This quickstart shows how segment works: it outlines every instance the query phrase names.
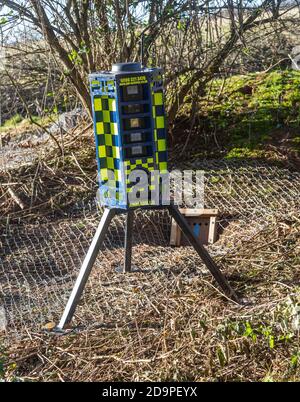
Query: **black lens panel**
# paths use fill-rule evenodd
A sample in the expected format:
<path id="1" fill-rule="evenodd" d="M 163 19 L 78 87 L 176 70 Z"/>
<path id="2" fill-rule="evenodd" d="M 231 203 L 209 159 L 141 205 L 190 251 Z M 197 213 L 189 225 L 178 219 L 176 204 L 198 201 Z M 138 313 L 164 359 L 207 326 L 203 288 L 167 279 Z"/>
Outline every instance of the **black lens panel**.
<path id="1" fill-rule="evenodd" d="M 123 119 L 123 126 L 125 130 L 133 130 L 146 128 L 146 123 L 145 118 L 127 118 Z"/>
<path id="2" fill-rule="evenodd" d="M 122 100 L 126 102 L 129 101 L 137 100 L 138 101 L 143 100 L 143 85 L 139 85 L 141 84 L 137 85 L 129 85 L 122 87 Z"/>
<path id="3" fill-rule="evenodd" d="M 134 146 L 126 148 L 125 149 L 125 158 L 134 158 L 148 156 L 148 151 L 147 146 L 139 145 L 134 145 Z"/>
<path id="4" fill-rule="evenodd" d="M 144 113 L 145 109 L 145 105 L 139 104 L 133 104 L 129 105 L 123 106 L 123 114 L 133 114 Z"/>
<path id="5" fill-rule="evenodd" d="M 131 133 L 124 135 L 123 139 L 123 143 L 126 144 L 136 143 L 140 142 L 144 142 L 148 141 L 149 133 L 145 132 L 135 132 Z"/>

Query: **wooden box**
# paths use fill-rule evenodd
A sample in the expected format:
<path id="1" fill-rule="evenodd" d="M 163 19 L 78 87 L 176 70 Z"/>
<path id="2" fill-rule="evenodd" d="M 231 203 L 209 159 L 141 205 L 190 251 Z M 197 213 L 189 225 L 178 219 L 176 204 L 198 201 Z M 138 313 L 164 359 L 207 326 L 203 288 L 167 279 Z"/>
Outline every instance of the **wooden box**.
<path id="1" fill-rule="evenodd" d="M 192 227 L 193 231 L 199 239 L 201 243 L 205 245 L 209 244 L 213 244 L 217 239 L 217 226 L 216 219 L 218 215 L 218 209 L 180 209 L 180 211 L 185 217 L 191 227 Z M 176 222 L 172 218 L 170 241 L 170 245 L 175 246 L 189 245 L 189 243 L 184 236 Z"/>

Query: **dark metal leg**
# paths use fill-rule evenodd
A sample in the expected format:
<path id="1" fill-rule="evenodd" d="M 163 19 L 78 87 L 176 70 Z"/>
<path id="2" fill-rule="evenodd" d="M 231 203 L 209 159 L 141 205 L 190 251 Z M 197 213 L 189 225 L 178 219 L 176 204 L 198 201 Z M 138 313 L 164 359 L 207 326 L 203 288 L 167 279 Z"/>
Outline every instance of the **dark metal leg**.
<path id="1" fill-rule="evenodd" d="M 220 270 L 207 251 L 199 241 L 195 235 L 187 222 L 184 217 L 179 210 L 177 206 L 171 205 L 168 209 L 186 237 L 197 252 L 215 279 L 226 295 L 236 302 L 240 303 L 239 299 L 235 292 L 231 287 L 225 277 Z"/>
<path id="2" fill-rule="evenodd" d="M 76 308 L 81 296 L 86 283 L 88 279 L 93 266 L 98 254 L 99 250 L 104 239 L 109 225 L 112 219 L 116 213 L 116 210 L 112 209 L 105 209 L 102 217 L 89 249 L 82 265 L 74 286 L 60 321 L 57 327 L 59 329 L 63 329 L 71 320 L 74 314 Z"/>
<path id="3" fill-rule="evenodd" d="M 134 213 L 131 209 L 127 213 L 126 219 L 125 236 L 125 258 L 124 263 L 123 272 L 131 272 L 131 267 L 132 247 L 132 233 L 133 221 Z"/>

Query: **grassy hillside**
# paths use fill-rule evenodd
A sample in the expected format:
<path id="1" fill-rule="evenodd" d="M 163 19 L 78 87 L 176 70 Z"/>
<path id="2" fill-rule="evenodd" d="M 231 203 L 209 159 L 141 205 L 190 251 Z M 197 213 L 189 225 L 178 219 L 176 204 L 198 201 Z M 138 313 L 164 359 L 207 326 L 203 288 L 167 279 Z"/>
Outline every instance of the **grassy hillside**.
<path id="1" fill-rule="evenodd" d="M 288 71 L 275 71 L 267 73 L 258 73 L 239 76 L 233 76 L 223 80 L 217 79 L 211 82 L 207 89 L 205 96 L 199 99 L 196 109 L 195 125 L 191 128 L 193 133 L 190 137 L 186 149 L 197 149 L 197 153 L 204 156 L 220 154 L 228 158 L 237 157 L 257 157 L 264 156 L 263 150 L 269 145 L 279 145 L 283 143 L 295 152 L 300 152 L 300 73 L 292 70 Z M 175 142 L 185 142 L 187 131 L 191 130 L 190 119 L 192 107 L 190 99 L 183 109 L 179 121 L 178 133 L 175 128 Z M 180 120 L 184 122 L 185 130 L 182 131 Z"/>

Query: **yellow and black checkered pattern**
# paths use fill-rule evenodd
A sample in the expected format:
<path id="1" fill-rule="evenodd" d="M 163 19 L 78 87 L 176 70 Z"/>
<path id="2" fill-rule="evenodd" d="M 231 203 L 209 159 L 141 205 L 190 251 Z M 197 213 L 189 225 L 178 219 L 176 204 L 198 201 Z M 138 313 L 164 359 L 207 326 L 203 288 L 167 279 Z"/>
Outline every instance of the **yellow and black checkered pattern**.
<path id="1" fill-rule="evenodd" d="M 127 188 L 127 192 L 130 192 L 132 187 L 134 184 L 129 181 L 129 176 L 132 171 L 137 170 L 143 170 L 147 172 L 150 172 L 155 170 L 155 166 L 154 159 L 153 157 L 149 157 L 147 158 L 143 158 L 135 160 L 133 164 L 128 160 L 124 160 L 125 172 L 125 176 Z M 149 189 L 152 190 L 152 188 Z"/>
<path id="2" fill-rule="evenodd" d="M 159 201 L 150 199 L 161 193 L 163 183 L 161 176 L 167 173 L 167 155 L 165 114 L 163 98 L 162 76 L 160 69 L 145 69 L 142 74 L 134 73 L 130 75 L 116 72 L 103 72 L 91 74 L 90 79 L 93 107 L 94 125 L 97 149 L 97 157 L 100 187 L 101 201 L 105 206 L 125 208 L 141 205 L 148 205 Z M 136 185 L 143 178 L 137 176 L 137 180 L 129 181 L 130 173 L 136 170 L 144 170 L 147 174 L 149 183 L 141 187 Z M 138 132 L 138 128 L 131 125 L 132 121 L 127 119 L 142 119 L 141 127 L 143 140 L 135 141 L 131 133 Z M 134 100 L 138 104 L 141 100 L 146 106 L 142 106 L 143 116 L 141 111 L 133 113 L 128 106 L 132 104 Z M 125 86 L 141 86 L 136 99 L 131 95 Z M 140 147 L 141 151 L 137 149 L 133 152 L 133 147 Z"/>
<path id="3" fill-rule="evenodd" d="M 156 147 L 155 157 L 156 159 L 156 163 L 158 167 L 159 171 L 167 171 L 167 154 L 166 133 L 166 129 L 165 114 L 163 98 L 163 91 L 161 90 L 155 91 L 154 87 L 154 83 L 152 83 L 152 113 L 154 128 L 154 139 Z"/>
<path id="4" fill-rule="evenodd" d="M 144 170 L 148 175 L 148 179 L 150 182 L 146 189 L 142 187 L 138 189 L 140 193 L 146 192 L 147 198 L 146 200 L 142 200 L 136 203 L 129 203 L 129 206 L 147 205 L 151 204 L 150 197 L 150 192 L 155 190 L 154 176 L 151 176 L 151 172 L 155 170 L 155 162 L 153 157 L 141 158 L 134 161 L 134 164 L 128 160 L 124 160 L 125 176 L 127 193 L 131 192 L 136 183 L 129 180 L 129 176 L 132 171 L 137 170 Z"/>
<path id="5" fill-rule="evenodd" d="M 114 93 L 115 91 L 115 85 L 114 80 L 102 81 L 104 80 L 92 80 L 91 82 L 91 86 L 92 90 L 100 90 L 104 93 L 110 93 L 108 92 Z"/>
<path id="6" fill-rule="evenodd" d="M 122 169 L 120 161 L 120 147 L 116 111 L 116 100 L 108 95 L 103 95 L 99 96 L 95 95 L 93 100 L 94 104 L 95 129 L 97 137 L 99 176 L 101 184 L 105 184 L 105 186 L 112 189 L 116 189 L 117 193 L 116 196 L 119 200 L 122 196 L 117 191 L 121 189 L 122 179 Z"/>

